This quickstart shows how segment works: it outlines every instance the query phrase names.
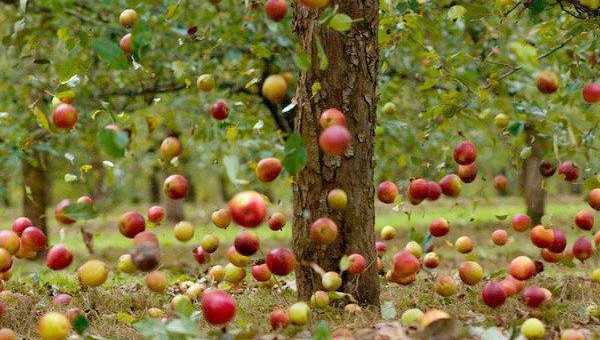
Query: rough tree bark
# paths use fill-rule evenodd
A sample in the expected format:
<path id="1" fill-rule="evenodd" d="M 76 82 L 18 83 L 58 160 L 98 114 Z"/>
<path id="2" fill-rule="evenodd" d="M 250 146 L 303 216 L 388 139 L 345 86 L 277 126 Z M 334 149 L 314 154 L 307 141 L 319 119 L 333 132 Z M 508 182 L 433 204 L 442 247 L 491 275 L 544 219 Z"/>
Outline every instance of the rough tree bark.
<path id="1" fill-rule="evenodd" d="M 520 175 L 520 185 L 524 195 L 527 209 L 527 214 L 532 218 L 534 226 L 539 224 L 545 212 L 545 208 L 546 192 L 542 185 L 543 178 L 539 170 L 540 164 L 545 153 L 545 147 L 542 139 L 538 136 L 534 126 L 525 126 L 526 141 L 531 148 L 531 154 L 524 160 Z"/>
<path id="2" fill-rule="evenodd" d="M 28 217 L 34 225 L 38 227 L 47 235 L 47 224 L 46 213 L 49 201 L 50 183 L 47 174 L 47 158 L 44 153 L 33 151 L 30 159 L 23 159 L 21 163 L 22 165 L 22 177 L 23 195 L 22 202 L 23 216 Z"/>
<path id="3" fill-rule="evenodd" d="M 305 168 L 296 176 L 294 186 L 293 247 L 299 261 L 296 271 L 299 298 L 307 300 L 315 290 L 322 289 L 320 276 L 311 269 L 309 263 L 316 263 L 325 270 L 339 270 L 339 261 L 343 256 L 356 252 L 364 255 L 370 265 L 363 275 L 346 277 L 343 289 L 354 296 L 361 304 L 379 305 L 379 283 L 375 265 L 374 198 L 373 174 L 375 165 L 374 150 L 374 130 L 376 116 L 379 51 L 377 38 L 379 1 L 375 0 L 331 1 L 330 6 L 339 5 L 339 12 L 347 14 L 355 21 L 349 31 L 338 32 L 318 24 L 320 11 L 310 10 L 296 2 L 295 30 L 299 37 L 302 50 L 310 55 L 312 63 L 310 69 L 301 72 L 298 83 L 295 129 L 301 135 L 307 146 L 308 162 Z M 351 148 L 341 157 L 328 156 L 321 152 L 318 145 L 318 138 L 321 131 L 319 120 L 321 112 L 332 107 L 338 108 L 346 113 L 347 125 L 353 137 Z M 309 235 L 310 226 L 315 219 L 328 216 L 338 223 L 340 234 L 337 240 L 327 247 L 320 247 L 311 242 Z M 329 210 L 326 203 L 327 192 L 335 188 L 342 188 L 347 194 L 349 199 L 347 209 L 340 213 Z M 317 48 L 319 39 L 329 60 L 328 68 L 321 70 Z M 322 88 L 313 96 L 312 87 L 317 81 Z"/>

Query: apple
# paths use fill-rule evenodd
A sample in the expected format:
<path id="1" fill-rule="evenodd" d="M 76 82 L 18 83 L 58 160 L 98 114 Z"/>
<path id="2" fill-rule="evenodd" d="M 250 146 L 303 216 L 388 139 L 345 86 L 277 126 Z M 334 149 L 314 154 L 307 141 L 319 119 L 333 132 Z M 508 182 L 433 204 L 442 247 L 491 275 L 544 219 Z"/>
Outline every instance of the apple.
<path id="1" fill-rule="evenodd" d="M 438 199 L 442 194 L 442 189 L 440 185 L 437 182 L 433 181 L 427 181 L 427 183 L 429 187 L 428 195 L 426 199 L 432 201 L 434 201 Z"/>
<path id="2" fill-rule="evenodd" d="M 600 231 L 598 231 L 594 236 L 594 242 L 596 245 L 600 245 Z"/>
<path id="3" fill-rule="evenodd" d="M 393 260 L 393 270 L 394 274 L 402 276 L 408 276 L 414 274 L 419 270 L 420 266 L 419 260 L 410 252 L 405 250 L 404 251 L 400 251 L 395 254 Z"/>
<path id="4" fill-rule="evenodd" d="M 229 114 L 229 107 L 227 103 L 223 100 L 219 99 L 211 106 L 211 110 L 210 112 L 213 117 L 218 120 L 223 120 L 227 118 Z"/>
<path id="5" fill-rule="evenodd" d="M 434 285 L 434 289 L 436 293 L 444 297 L 449 297 L 455 294 L 458 288 L 456 283 L 454 279 L 451 275 L 443 275 L 438 277 L 435 281 Z"/>
<path id="6" fill-rule="evenodd" d="M 351 274 L 362 274 L 366 270 L 367 262 L 365 258 L 361 254 L 355 253 L 348 256 L 349 265 L 348 263 L 348 272 Z"/>
<path id="7" fill-rule="evenodd" d="M 58 312 L 48 312 L 41 316 L 38 322 L 38 334 L 41 340 L 54 340 L 67 339 L 68 336 L 71 330 L 71 325 L 66 315 Z"/>
<path id="8" fill-rule="evenodd" d="M 329 296 L 327 292 L 320 290 L 317 291 L 312 294 L 310 301 L 312 305 L 320 309 L 325 309 L 329 304 Z"/>
<path id="9" fill-rule="evenodd" d="M 338 227 L 334 221 L 326 217 L 322 217 L 313 222 L 310 228 L 310 234 L 311 240 L 318 244 L 326 246 L 332 243 L 337 238 L 338 234 Z"/>
<path id="10" fill-rule="evenodd" d="M 420 323 L 421 319 L 422 319 L 424 314 L 421 310 L 417 308 L 412 308 L 414 309 L 409 309 L 403 312 L 401 316 L 401 321 L 403 325 L 403 326 L 408 327 L 414 326 Z"/>
<path id="11" fill-rule="evenodd" d="M 218 249 L 220 242 L 219 238 L 215 235 L 211 233 L 204 236 L 201 241 L 201 246 L 203 250 L 209 253 L 213 253 Z"/>
<path id="12" fill-rule="evenodd" d="M 148 220 L 155 224 L 160 224 L 163 220 L 165 216 L 165 214 L 164 209 L 160 206 L 153 206 L 148 209 L 147 216 Z"/>
<path id="13" fill-rule="evenodd" d="M 319 122 L 321 127 L 325 129 L 331 126 L 336 125 L 346 126 L 346 119 L 344 114 L 339 110 L 334 108 L 330 108 L 322 112 Z"/>
<path id="14" fill-rule="evenodd" d="M 260 242 L 259 238 L 256 233 L 250 230 L 241 230 L 236 236 L 234 240 L 234 244 L 236 251 L 245 256 L 252 256 L 258 251 L 260 246 Z"/>
<path id="15" fill-rule="evenodd" d="M 1 329 L 0 330 L 0 339 L 3 340 L 16 340 L 17 338 L 17 336 L 11 329 L 7 328 L 3 328 Z"/>
<path id="16" fill-rule="evenodd" d="M 290 323 L 290 318 L 286 311 L 283 311 L 285 310 L 279 308 L 275 308 L 269 315 L 269 321 L 271 326 L 273 330 L 282 329 L 284 329 L 288 327 Z"/>
<path id="17" fill-rule="evenodd" d="M 556 170 L 556 166 L 552 163 L 547 161 L 544 161 L 540 163 L 539 168 L 540 174 L 544 177 L 550 177 L 554 174 Z"/>
<path id="18" fill-rule="evenodd" d="M 556 253 L 562 253 L 566 247 L 567 243 L 567 241 L 566 237 L 560 230 L 556 229 L 552 229 L 553 235 L 553 240 L 552 244 L 548 247 L 547 247 L 549 251 Z"/>
<path id="19" fill-rule="evenodd" d="M 330 209 L 337 211 L 341 211 L 345 209 L 347 205 L 348 199 L 347 194 L 341 189 L 332 189 L 328 194 L 327 198 L 327 202 Z"/>
<path id="20" fill-rule="evenodd" d="M 133 47 L 131 37 L 132 39 L 132 35 L 133 34 L 129 33 L 125 35 L 124 35 L 119 42 L 119 46 L 125 55 L 130 55 L 133 51 Z"/>
<path id="21" fill-rule="evenodd" d="M 467 236 L 460 236 L 455 242 L 455 249 L 459 252 L 464 254 L 469 253 L 473 250 L 474 246 L 474 244 L 471 238 Z"/>
<path id="22" fill-rule="evenodd" d="M 162 158 L 166 160 L 170 160 L 180 155 L 183 149 L 182 145 L 180 141 L 177 137 L 171 136 L 164 139 L 161 144 L 160 149 L 161 154 Z"/>
<path id="23" fill-rule="evenodd" d="M 16 258 L 23 259 L 34 259 L 37 255 L 37 251 L 33 251 L 26 249 L 22 246 L 22 240 L 20 246 L 18 250 L 14 255 Z"/>
<path id="24" fill-rule="evenodd" d="M 473 182 L 476 178 L 478 169 L 475 163 L 470 163 L 472 164 L 464 165 L 460 165 L 459 164 L 457 173 L 460 179 L 465 183 L 469 183 Z"/>
<path id="25" fill-rule="evenodd" d="M 554 239 L 554 233 L 552 229 L 547 229 L 542 225 L 538 225 L 532 229 L 530 233 L 530 239 L 533 244 L 539 248 L 547 248 L 553 245 Z"/>
<path id="26" fill-rule="evenodd" d="M 284 214 L 277 212 L 272 214 L 268 220 L 268 225 L 271 230 L 276 231 L 281 230 L 285 225 L 287 220 Z"/>
<path id="27" fill-rule="evenodd" d="M 575 181 L 578 179 L 579 175 L 579 169 L 577 165 L 573 162 L 571 161 L 565 161 L 559 166 L 558 171 L 559 175 L 563 176 L 566 181 L 571 182 Z"/>
<path id="28" fill-rule="evenodd" d="M 327 272 L 322 275 L 321 280 L 323 287 L 328 291 L 335 291 L 339 289 L 341 287 L 342 283 L 342 279 L 340 275 L 336 272 L 330 271 L 331 272 Z"/>
<path id="29" fill-rule="evenodd" d="M 0 248 L 0 272 L 4 272 L 10 269 L 12 265 L 12 254 L 9 253 L 6 249 L 2 248 Z"/>
<path id="30" fill-rule="evenodd" d="M 553 72 L 549 71 L 542 71 L 537 74 L 536 79 L 536 84 L 538 89 L 541 93 L 548 94 L 554 93 L 558 88 L 558 84 L 559 80 L 557 75 Z"/>
<path id="31" fill-rule="evenodd" d="M 528 318 L 521 326 L 521 333 L 525 338 L 529 340 L 536 339 L 543 339 L 545 334 L 545 327 L 543 323 L 539 319 L 535 318 Z"/>
<path id="32" fill-rule="evenodd" d="M 332 125 L 322 131 L 319 137 L 318 143 L 320 147 L 323 152 L 329 155 L 335 156 L 339 156 L 343 154 L 349 147 L 351 142 L 352 137 L 349 131 L 345 126 L 337 125 Z"/>
<path id="33" fill-rule="evenodd" d="M 395 183 L 386 180 L 386 181 L 381 182 L 377 188 L 377 196 L 380 201 L 387 204 L 393 203 L 395 199 L 398 194 L 398 189 Z"/>
<path id="34" fill-rule="evenodd" d="M 71 201 L 67 199 L 60 201 L 57 205 L 55 209 L 55 217 L 58 222 L 64 224 L 68 225 L 72 224 L 76 222 L 76 220 L 71 218 L 66 215 L 65 216 L 64 210 L 71 205 Z"/>
<path id="35" fill-rule="evenodd" d="M 236 266 L 240 267 L 244 267 L 250 264 L 251 260 L 251 258 L 238 252 L 234 244 L 228 248 L 227 253 L 227 257 L 230 262 Z"/>
<path id="36" fill-rule="evenodd" d="M 194 258 L 199 265 L 202 265 L 207 263 L 210 262 L 211 258 L 211 254 L 203 249 L 202 247 L 198 247 L 193 249 Z"/>
<path id="37" fill-rule="evenodd" d="M 498 113 L 494 118 L 494 126 L 499 129 L 506 129 L 508 126 L 510 122 L 510 118 L 506 115 L 502 113 Z"/>
<path id="38" fill-rule="evenodd" d="M 120 217 L 119 222 L 119 229 L 122 235 L 128 238 L 134 238 L 138 234 L 145 230 L 145 221 L 143 216 L 137 212 L 133 211 L 130 211 L 125 213 Z"/>
<path id="39" fill-rule="evenodd" d="M 197 79 L 196 83 L 197 87 L 199 90 L 207 92 L 212 90 L 215 86 L 216 85 L 215 80 L 212 74 L 201 74 Z"/>
<path id="40" fill-rule="evenodd" d="M 266 263 L 265 263 L 257 265 L 253 266 L 252 265 L 251 272 L 252 276 L 259 282 L 266 282 L 270 280 L 272 276 L 272 274 L 268 267 Z"/>
<path id="41" fill-rule="evenodd" d="M 382 255 L 386 250 L 386 247 L 385 243 L 381 242 L 382 241 L 377 241 L 375 244 L 375 248 L 378 255 Z"/>
<path id="42" fill-rule="evenodd" d="M 593 253 L 593 248 L 591 240 L 585 236 L 580 236 L 575 242 L 572 247 L 573 255 L 582 262 L 591 257 Z"/>
<path id="43" fill-rule="evenodd" d="M 227 229 L 231 222 L 231 214 L 229 210 L 230 209 L 220 209 L 218 210 L 213 212 L 211 216 L 211 220 L 214 225 L 222 229 Z"/>
<path id="44" fill-rule="evenodd" d="M 258 162 L 255 171 L 258 179 L 262 182 L 270 182 L 276 179 L 279 175 L 282 169 L 282 165 L 280 161 L 276 158 L 265 158 Z"/>
<path id="45" fill-rule="evenodd" d="M 163 190 L 166 196 L 170 198 L 175 200 L 182 199 L 186 197 L 188 193 L 189 187 L 188 181 L 183 176 L 179 175 L 172 175 L 167 177 L 164 183 Z"/>
<path id="46" fill-rule="evenodd" d="M 137 245 L 145 243 L 149 243 L 157 247 L 159 246 L 159 241 L 155 234 L 150 231 L 144 231 L 135 235 L 135 236 L 133 240 L 134 245 Z"/>
<path id="47" fill-rule="evenodd" d="M 473 163 L 476 159 L 477 155 L 477 151 L 475 145 L 468 141 L 463 141 L 456 145 L 453 151 L 453 157 L 456 163 L 460 165 L 467 165 Z"/>
<path id="48" fill-rule="evenodd" d="M 301 3 L 305 6 L 311 9 L 321 9 L 327 6 L 329 2 L 329 0 L 300 0 Z"/>
<path id="49" fill-rule="evenodd" d="M 233 319 L 236 313 L 236 304 L 229 294 L 216 289 L 212 289 L 204 292 L 202 298 L 201 305 L 204 318 L 208 323 L 215 325 L 225 324 Z"/>
<path id="50" fill-rule="evenodd" d="M 269 75 L 264 81 L 262 87 L 262 96 L 266 99 L 273 104 L 278 104 L 283 101 L 286 97 L 288 90 L 288 84 L 284 76 L 277 74 L 273 75 Z"/>
<path id="51" fill-rule="evenodd" d="M 132 260 L 132 258 L 130 254 L 124 254 L 119 257 L 118 262 L 118 270 L 125 273 L 131 274 L 135 272 L 136 268 Z"/>
<path id="52" fill-rule="evenodd" d="M 175 225 L 173 231 L 175 237 L 178 241 L 182 242 L 186 242 L 192 239 L 195 233 L 195 231 L 194 227 L 190 222 L 186 221 L 181 221 Z"/>
<path id="53" fill-rule="evenodd" d="M 562 330 L 560 340 L 585 340 L 585 336 L 583 332 L 581 330 L 573 329 L 564 329 L 566 330 Z"/>
<path id="54" fill-rule="evenodd" d="M 462 282 L 468 285 L 474 285 L 478 283 L 482 280 L 484 274 L 483 269 L 477 262 L 471 261 L 464 261 L 459 266 L 459 276 Z"/>
<path id="55" fill-rule="evenodd" d="M 459 177 L 455 174 L 450 174 L 445 176 L 440 180 L 439 184 L 441 188 L 443 194 L 450 197 L 456 197 L 460 195 L 461 189 L 461 181 Z"/>
<path id="56" fill-rule="evenodd" d="M 429 227 L 429 231 L 432 236 L 436 237 L 440 237 L 444 236 L 448 233 L 450 229 L 450 225 L 448 221 L 446 219 L 442 218 L 435 218 L 437 219 L 433 220 Z"/>
<path id="57" fill-rule="evenodd" d="M 546 300 L 546 295 L 543 289 L 537 286 L 531 286 L 524 289 L 522 294 L 525 304 L 529 307 L 535 308 L 539 306 L 543 302 Z"/>
<path id="58" fill-rule="evenodd" d="M 138 16 L 136 11 L 132 9 L 127 9 L 123 11 L 122 11 L 119 17 L 119 20 L 121 24 L 124 28 L 130 28 L 135 25 L 138 19 Z"/>
<path id="59" fill-rule="evenodd" d="M 591 282 L 596 283 L 600 283 L 600 268 L 598 268 L 593 271 L 590 277 L 591 281 Z"/>
<path id="60" fill-rule="evenodd" d="M 204 284 L 196 283 L 192 283 L 185 291 L 186 296 L 190 297 L 190 299 L 197 299 L 199 298 L 201 294 L 205 289 L 206 288 Z"/>
<path id="61" fill-rule="evenodd" d="M 266 256 L 266 262 L 269 269 L 274 275 L 283 276 L 287 275 L 293 271 L 296 264 L 296 257 L 293 252 L 286 248 L 277 248 L 270 251 Z"/>
<path id="62" fill-rule="evenodd" d="M 511 276 L 519 280 L 526 280 L 530 278 L 536 274 L 537 270 L 535 262 L 526 256 L 518 256 L 510 262 L 508 270 Z"/>
<path id="63" fill-rule="evenodd" d="M 380 234 L 381 239 L 386 241 L 394 239 L 396 237 L 397 233 L 396 229 L 392 226 L 384 226 L 381 231 Z"/>
<path id="64" fill-rule="evenodd" d="M 261 224 L 265 218 L 266 214 L 266 203 L 262 195 L 254 191 L 245 191 L 236 194 L 229 202 L 229 209 L 233 220 L 241 226 L 251 228 L 255 227 Z"/>
<path id="65" fill-rule="evenodd" d="M 420 258 L 422 255 L 422 248 L 420 244 L 415 241 L 410 241 L 406 244 L 405 249 L 407 251 L 408 251 L 414 255 L 415 257 Z"/>
<path id="66" fill-rule="evenodd" d="M 288 3 L 284 0 L 268 0 L 265 6 L 265 12 L 267 16 L 272 20 L 277 22 L 282 20 L 286 15 L 288 8 Z"/>
<path id="67" fill-rule="evenodd" d="M 580 228 L 587 231 L 593 229 L 594 223 L 594 217 L 591 212 L 584 210 L 580 210 L 577 214 L 575 218 L 575 224 Z"/>
<path id="68" fill-rule="evenodd" d="M 224 279 L 225 273 L 225 269 L 220 265 L 216 265 L 212 267 L 211 267 L 208 272 L 208 277 L 215 281 L 216 282 L 220 282 Z"/>
<path id="69" fill-rule="evenodd" d="M 289 307 L 288 312 L 291 321 L 293 325 L 300 326 L 305 325 L 308 321 L 310 310 L 309 306 L 304 302 L 300 301 L 293 304 Z"/>
<path id="70" fill-rule="evenodd" d="M 527 215 L 526 214 L 518 213 L 513 217 L 511 221 L 511 225 L 515 231 L 519 232 L 523 232 L 529 229 L 532 223 L 532 219 Z"/>
<path id="71" fill-rule="evenodd" d="M 46 244 L 46 237 L 44 233 L 39 228 L 31 226 L 33 227 L 28 227 L 24 229 L 21 235 L 21 242 L 20 247 L 27 251 L 34 251 L 36 252 L 41 251 L 45 248 Z"/>
<path id="72" fill-rule="evenodd" d="M 503 229 L 496 229 L 492 234 L 492 240 L 495 245 L 497 245 L 501 246 L 506 244 L 508 240 L 509 235 L 508 232 Z"/>
<path id="73" fill-rule="evenodd" d="M 557 253 L 553 252 L 548 249 L 545 248 L 540 251 L 540 255 L 542 259 L 549 263 L 556 263 L 561 260 L 562 256 L 562 253 Z"/>
<path id="74" fill-rule="evenodd" d="M 99 260 L 89 260 L 77 269 L 77 274 L 80 282 L 84 285 L 92 287 L 96 287 L 101 285 L 107 280 L 109 272 L 108 266 L 103 262 Z"/>
<path id="75" fill-rule="evenodd" d="M 61 103 L 55 108 L 53 112 L 52 119 L 54 124 L 58 129 L 65 130 L 70 130 L 74 127 L 78 120 L 78 115 L 77 111 L 73 105 L 65 103 Z"/>
<path id="76" fill-rule="evenodd" d="M 163 293 L 166 289 L 168 285 L 167 277 L 163 272 L 159 271 L 154 271 L 146 274 L 146 284 L 149 290 L 158 293 Z"/>
<path id="77" fill-rule="evenodd" d="M 502 305 L 506 300 L 507 294 L 500 283 L 493 281 L 486 283 L 482 291 L 482 298 L 485 304 L 491 307 L 497 307 Z"/>
<path id="78" fill-rule="evenodd" d="M 150 243 L 146 242 L 135 246 L 131 249 L 129 253 L 136 268 L 139 270 L 146 272 L 151 271 L 157 267 L 159 263 L 159 258 L 160 256 L 158 247 Z"/>
<path id="79" fill-rule="evenodd" d="M 450 320 L 450 315 L 444 311 L 437 309 L 431 309 L 427 311 L 426 311 L 420 321 L 418 329 L 421 333 L 422 332 L 430 325 L 441 320 Z M 442 338 L 444 338 L 443 335 Z"/>
<path id="80" fill-rule="evenodd" d="M 407 194 L 414 199 L 418 201 L 421 201 L 429 197 L 429 184 L 425 179 L 419 178 L 420 179 L 415 179 L 411 181 L 409 185 Z"/>
<path id="81" fill-rule="evenodd" d="M 499 192 L 501 193 L 505 193 L 507 189 L 508 183 L 508 182 L 505 176 L 503 175 L 497 175 L 494 177 L 493 184 L 494 188 Z"/>
<path id="82" fill-rule="evenodd" d="M 588 203 L 594 210 L 599 211 L 600 211 L 600 188 L 596 188 L 592 190 L 591 190 L 588 196 Z"/>
<path id="83" fill-rule="evenodd" d="M 415 282 L 416 278 L 416 274 L 412 274 L 404 275 L 393 271 L 395 270 L 391 270 L 387 272 L 386 277 L 390 282 L 393 282 L 402 285 L 409 285 Z"/>
<path id="84" fill-rule="evenodd" d="M 423 259 L 423 263 L 425 267 L 430 268 L 435 268 L 439 266 L 440 260 L 440 259 L 437 253 L 433 252 L 430 252 L 426 253 Z"/>
<path id="85" fill-rule="evenodd" d="M 590 104 L 596 103 L 600 101 L 600 83 L 588 83 L 584 88 L 582 93 L 585 101 Z M 598 6 L 595 7 L 598 8 Z"/>
<path id="86" fill-rule="evenodd" d="M 2 230 L 0 233 L 0 248 L 3 248 L 9 252 L 9 253 L 14 255 L 19 249 L 21 241 L 18 234 L 11 230 Z"/>
<path id="87" fill-rule="evenodd" d="M 72 262 L 73 256 L 69 249 L 65 246 L 61 244 L 57 244 L 50 249 L 47 254 L 46 259 L 46 263 L 47 267 L 53 270 L 58 270 L 63 269 L 69 266 Z"/>
<path id="88" fill-rule="evenodd" d="M 12 228 L 13 231 L 20 237 L 24 229 L 28 227 L 33 226 L 33 224 L 29 218 L 25 217 L 19 217 L 13 221 Z"/>
<path id="89" fill-rule="evenodd" d="M 234 285 L 238 284 L 244 280 L 246 276 L 246 272 L 244 268 L 238 266 L 232 263 L 230 263 L 225 266 L 224 271 L 224 280 Z"/>

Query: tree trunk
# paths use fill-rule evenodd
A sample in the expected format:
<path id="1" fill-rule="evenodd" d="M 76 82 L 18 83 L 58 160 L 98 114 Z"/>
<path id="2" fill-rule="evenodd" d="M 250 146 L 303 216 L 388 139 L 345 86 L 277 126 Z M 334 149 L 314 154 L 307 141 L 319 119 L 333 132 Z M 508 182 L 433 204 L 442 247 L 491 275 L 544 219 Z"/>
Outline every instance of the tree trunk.
<path id="1" fill-rule="evenodd" d="M 184 204 L 184 200 L 182 199 L 178 200 L 174 200 L 168 197 L 164 197 L 164 207 L 167 220 L 173 222 L 179 222 L 185 219 Z"/>
<path id="2" fill-rule="evenodd" d="M 9 192 L 10 192 L 9 188 L 9 184 L 8 175 L 5 169 L 0 169 L 4 173 L 0 174 L 1 178 L 0 189 L 0 195 L 2 198 L 3 205 L 8 208 L 11 205 Z"/>
<path id="3" fill-rule="evenodd" d="M 152 172 L 150 178 L 150 195 L 151 203 L 156 204 L 160 203 L 160 196 L 161 188 L 159 167 L 157 166 L 153 166 L 152 168 Z"/>
<path id="4" fill-rule="evenodd" d="M 33 224 L 41 229 L 48 237 L 46 213 L 49 201 L 50 183 L 47 175 L 46 162 L 46 158 L 44 154 L 39 152 L 34 151 L 30 158 L 23 158 L 22 162 L 22 174 L 23 196 L 22 203 L 23 215 L 31 220 Z"/>
<path id="5" fill-rule="evenodd" d="M 353 1 L 337 1 L 331 2 L 331 7 L 339 4 L 339 12 L 349 15 L 355 21 L 349 31 L 339 33 L 317 23 L 321 11 L 311 10 L 296 2 L 295 30 L 299 36 L 302 50 L 310 56 L 312 63 L 310 69 L 301 72 L 298 83 L 295 128 L 306 143 L 308 158 L 307 166 L 296 176 L 293 188 L 294 193 L 293 245 L 299 264 L 296 269 L 296 276 L 299 298 L 307 300 L 315 290 L 322 289 L 320 276 L 311 269 L 309 263 L 316 263 L 326 271 L 338 271 L 341 257 L 357 252 L 365 256 L 369 264 L 367 271 L 362 275 L 346 277 L 343 287 L 344 291 L 351 294 L 363 305 L 379 305 L 379 283 L 375 265 L 374 196 L 373 175 L 375 163 L 374 152 L 374 129 L 376 117 L 379 50 L 377 36 L 379 2 L 375 0 Z M 320 132 L 319 117 L 323 110 L 334 107 L 346 112 L 347 126 L 353 137 L 351 148 L 341 157 L 327 156 L 319 150 L 318 141 Z M 328 247 L 320 247 L 310 240 L 310 226 L 314 220 L 327 215 L 338 223 L 340 237 Z M 342 188 L 349 197 L 347 208 L 341 214 L 328 209 L 326 201 L 327 193 L 334 188 Z M 329 62 L 327 69 L 321 70 L 317 47 L 319 38 Z M 316 82 L 320 83 L 320 90 L 313 96 L 312 87 Z"/>
<path id="6" fill-rule="evenodd" d="M 545 147 L 543 142 L 537 134 L 535 128 L 528 125 L 525 129 L 527 143 L 531 148 L 531 154 L 524 160 L 520 176 L 520 184 L 525 197 L 525 201 L 527 209 L 527 214 L 532 218 L 534 226 L 539 224 L 545 212 L 545 206 L 546 192 L 542 185 L 543 178 L 539 170 L 539 166 L 545 153 Z"/>

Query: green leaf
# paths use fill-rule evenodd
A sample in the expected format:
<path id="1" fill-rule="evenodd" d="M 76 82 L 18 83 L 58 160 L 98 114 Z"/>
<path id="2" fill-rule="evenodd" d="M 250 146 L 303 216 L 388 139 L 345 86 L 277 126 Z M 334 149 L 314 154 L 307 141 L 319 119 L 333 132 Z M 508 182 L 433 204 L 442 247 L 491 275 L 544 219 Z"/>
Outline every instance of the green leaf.
<path id="1" fill-rule="evenodd" d="M 162 323 L 159 319 L 145 317 L 133 324 L 134 328 L 143 336 L 148 339 L 156 339 L 154 340 L 170 339 L 166 329 L 166 325 Z"/>
<path id="2" fill-rule="evenodd" d="M 100 38 L 92 41 L 90 45 L 96 52 L 101 60 L 102 60 L 114 68 L 119 69 L 124 69 L 128 67 L 128 63 L 127 59 L 125 55 L 117 43 L 109 40 L 105 38 Z"/>
<path id="3" fill-rule="evenodd" d="M 313 338 L 315 340 L 327 340 L 332 339 L 332 335 L 331 331 L 330 331 L 326 321 L 322 320 L 321 320 L 315 329 L 315 334 Z"/>
<path id="4" fill-rule="evenodd" d="M 290 134 L 286 141 L 284 152 L 285 154 L 282 163 L 286 171 L 292 176 L 296 175 L 299 171 L 303 169 L 306 164 L 308 158 L 305 143 L 301 136 L 295 131 L 291 134 Z"/>
<path id="5" fill-rule="evenodd" d="M 196 337 L 200 336 L 200 332 L 193 322 L 186 318 L 178 318 L 173 320 L 166 325 L 166 329 L 168 333 L 172 333 L 177 334 L 189 336 L 196 336 Z"/>
<path id="6" fill-rule="evenodd" d="M 38 126 L 47 131 L 50 131 L 49 121 L 47 117 L 38 107 L 35 107 L 31 110 L 34 115 L 36 119 Z"/>
<path id="7" fill-rule="evenodd" d="M 510 135 L 516 136 L 523 132 L 525 127 L 523 123 L 521 122 L 512 122 L 508 127 L 508 131 L 512 134 Z"/>
<path id="8" fill-rule="evenodd" d="M 104 151 L 110 156 L 116 158 L 123 157 L 125 153 L 125 149 L 127 145 L 129 140 L 127 132 L 121 130 L 101 129 L 99 132 L 99 137 L 98 137 L 100 149 Z"/>
<path id="9" fill-rule="evenodd" d="M 350 30 L 352 25 L 352 19 L 351 17 L 347 15 L 342 13 L 338 13 L 331 18 L 328 23 L 328 26 L 335 30 L 339 32 L 342 32 Z"/>
<path id="10" fill-rule="evenodd" d="M 414 241 L 422 245 L 424 238 L 423 234 L 419 233 L 414 227 L 412 227 L 409 229 L 408 238 L 410 241 Z"/>
<path id="11" fill-rule="evenodd" d="M 92 204 L 82 203 L 72 203 L 66 207 L 63 211 L 64 215 L 71 219 L 78 220 L 91 220 L 96 218 L 98 214 L 94 208 Z"/>
<path id="12" fill-rule="evenodd" d="M 348 256 L 345 255 L 340 259 L 339 266 L 340 271 L 344 271 L 348 269 L 349 265 L 349 260 Z"/>
<path id="13" fill-rule="evenodd" d="M 490 280 L 498 278 L 507 274 L 507 270 L 505 269 L 499 269 L 489 274 L 489 278 Z"/>
<path id="14" fill-rule="evenodd" d="M 320 70 L 326 70 L 328 67 L 329 62 L 320 38 L 317 35 L 317 55 L 319 59 L 319 62 Z"/>
<path id="15" fill-rule="evenodd" d="M 395 305 L 393 301 L 385 301 L 382 305 L 380 310 L 382 319 L 387 320 L 391 320 L 396 318 L 397 317 L 397 313 Z"/>
<path id="16" fill-rule="evenodd" d="M 544 10 L 546 3 L 546 1 L 544 0 L 533 0 L 530 5 L 529 8 L 529 14 L 534 17 L 539 15 Z"/>
<path id="17" fill-rule="evenodd" d="M 82 314 L 78 314 L 72 322 L 73 328 L 77 334 L 83 334 L 89 327 L 89 322 L 86 317 L 86 316 Z"/>
<path id="18" fill-rule="evenodd" d="M 301 51 L 298 51 L 297 53 L 293 55 L 293 60 L 296 66 L 301 70 L 307 70 L 310 68 L 311 64 L 310 56 L 308 54 Z"/>
<path id="19" fill-rule="evenodd" d="M 538 68 L 537 50 L 534 46 L 523 42 L 513 42 L 509 44 L 510 48 L 515 55 L 518 62 L 523 68 L 530 71 L 533 71 Z"/>

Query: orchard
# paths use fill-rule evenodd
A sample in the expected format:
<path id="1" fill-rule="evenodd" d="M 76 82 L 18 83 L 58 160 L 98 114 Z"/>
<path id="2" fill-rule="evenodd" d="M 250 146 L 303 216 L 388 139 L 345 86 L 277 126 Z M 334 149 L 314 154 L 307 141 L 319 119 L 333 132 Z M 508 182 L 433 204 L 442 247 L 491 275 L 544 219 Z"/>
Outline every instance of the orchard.
<path id="1" fill-rule="evenodd" d="M 0 339 L 600 339 L 600 149 L 600 2 L 596 0 L 504 0 L 490 1 L 374 0 L 46 1 L 0 0 L 0 319 Z"/>

